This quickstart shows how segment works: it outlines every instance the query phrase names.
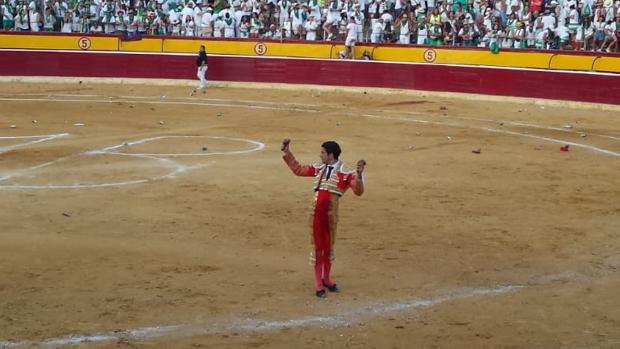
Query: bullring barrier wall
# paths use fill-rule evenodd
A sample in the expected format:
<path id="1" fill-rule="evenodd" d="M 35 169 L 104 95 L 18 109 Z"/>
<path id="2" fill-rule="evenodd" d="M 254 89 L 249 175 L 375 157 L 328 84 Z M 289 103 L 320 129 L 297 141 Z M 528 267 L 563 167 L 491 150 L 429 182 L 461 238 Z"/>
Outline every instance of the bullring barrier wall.
<path id="1" fill-rule="evenodd" d="M 413 89 L 569 100 L 615 104 L 620 104 L 620 55 L 604 55 L 593 53 L 506 50 L 494 55 L 486 49 L 429 47 L 390 45 L 361 45 L 356 48 L 357 57 L 365 50 L 373 56 L 373 61 L 333 59 L 344 47 L 339 43 L 294 42 L 146 37 L 136 41 L 123 41 L 118 36 L 99 35 L 25 34 L 0 34 L 0 76 L 60 76 L 195 79 L 194 57 L 200 44 L 206 45 L 209 55 L 209 79 L 223 81 L 268 82 Z"/>

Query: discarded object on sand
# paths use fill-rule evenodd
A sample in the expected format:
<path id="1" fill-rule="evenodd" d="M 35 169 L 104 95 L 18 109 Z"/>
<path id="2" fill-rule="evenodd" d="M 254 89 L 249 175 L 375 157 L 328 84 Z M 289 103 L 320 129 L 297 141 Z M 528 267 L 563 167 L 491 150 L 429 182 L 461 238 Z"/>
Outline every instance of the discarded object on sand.
<path id="1" fill-rule="evenodd" d="M 563 152 L 568 152 L 569 150 L 569 145 L 565 145 L 561 147 L 560 146 L 560 150 Z"/>

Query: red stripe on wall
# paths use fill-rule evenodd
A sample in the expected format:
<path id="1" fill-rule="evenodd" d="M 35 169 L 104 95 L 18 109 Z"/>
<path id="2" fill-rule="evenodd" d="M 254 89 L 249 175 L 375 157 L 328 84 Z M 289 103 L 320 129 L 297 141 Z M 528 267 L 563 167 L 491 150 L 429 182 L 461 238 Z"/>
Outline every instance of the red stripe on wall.
<path id="1" fill-rule="evenodd" d="M 424 64 L 399 64 L 357 61 L 297 59 L 276 59 L 264 57 L 249 57 L 219 56 L 209 58 L 208 79 L 219 81 L 238 81 L 395 88 L 469 93 L 607 103 L 620 105 L 620 75 L 604 75 L 535 70 L 520 70 Z M 66 52 L 0 51 L 0 76 L 46 76 L 196 79 L 195 58 L 188 56 Z"/>

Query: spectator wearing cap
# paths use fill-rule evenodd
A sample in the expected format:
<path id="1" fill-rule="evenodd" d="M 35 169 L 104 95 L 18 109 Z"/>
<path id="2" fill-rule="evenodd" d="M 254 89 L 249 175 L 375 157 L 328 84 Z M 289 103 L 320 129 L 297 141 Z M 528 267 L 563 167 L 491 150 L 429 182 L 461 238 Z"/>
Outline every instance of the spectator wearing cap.
<path id="1" fill-rule="evenodd" d="M 305 39 L 311 41 L 312 41 L 316 40 L 317 36 L 317 30 L 319 26 L 319 22 L 316 19 L 314 14 L 310 12 L 308 20 L 305 25 L 306 36 Z"/>

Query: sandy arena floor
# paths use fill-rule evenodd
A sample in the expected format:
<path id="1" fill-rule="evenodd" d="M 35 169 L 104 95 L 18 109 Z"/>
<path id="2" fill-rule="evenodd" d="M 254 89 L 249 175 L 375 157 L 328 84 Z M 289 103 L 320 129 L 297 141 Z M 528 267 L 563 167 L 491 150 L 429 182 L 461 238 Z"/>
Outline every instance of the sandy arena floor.
<path id="1" fill-rule="evenodd" d="M 188 88 L 120 85 L 2 83 L 0 93 L 0 348 L 58 347 L 91 348 L 620 348 L 620 113 L 522 104 L 439 98 L 418 93 L 392 94 L 237 88 L 214 88 L 190 98 Z M 334 277 L 342 291 L 320 301 L 313 294 L 311 267 L 307 264 L 312 179 L 293 176 L 281 159 L 280 141 L 290 136 L 293 153 L 305 163 L 317 162 L 320 142 L 334 138 L 343 146 L 342 159 L 351 166 L 361 157 L 367 161 L 365 195 L 356 198 L 350 191 L 342 200 Z M 569 152 L 559 151 L 563 144 L 570 144 Z"/>

